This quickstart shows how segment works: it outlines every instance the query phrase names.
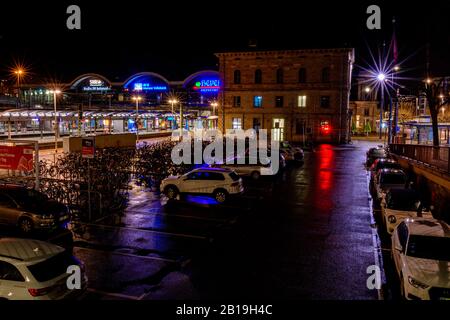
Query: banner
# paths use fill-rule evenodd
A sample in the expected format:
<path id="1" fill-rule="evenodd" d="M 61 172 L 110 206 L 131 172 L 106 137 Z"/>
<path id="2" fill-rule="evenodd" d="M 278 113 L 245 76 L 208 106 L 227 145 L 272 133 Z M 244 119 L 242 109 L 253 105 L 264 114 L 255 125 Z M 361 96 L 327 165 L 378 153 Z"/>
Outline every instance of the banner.
<path id="1" fill-rule="evenodd" d="M 32 171 L 34 168 L 33 153 L 34 149 L 33 147 L 19 146 L 0 146 L 0 169 L 16 170 L 23 171 Z"/>

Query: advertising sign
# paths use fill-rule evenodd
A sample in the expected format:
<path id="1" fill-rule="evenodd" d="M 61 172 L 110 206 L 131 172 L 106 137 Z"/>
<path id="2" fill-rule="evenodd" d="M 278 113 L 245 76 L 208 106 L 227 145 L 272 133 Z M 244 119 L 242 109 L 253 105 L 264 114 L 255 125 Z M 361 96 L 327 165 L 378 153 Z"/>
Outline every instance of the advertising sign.
<path id="1" fill-rule="evenodd" d="M 95 156 L 95 142 L 94 138 L 82 138 L 82 158 L 84 158 L 93 159 Z"/>
<path id="2" fill-rule="evenodd" d="M 0 169 L 14 170 L 27 171 L 32 171 L 34 167 L 33 155 L 34 147 L 18 146 L 0 146 Z"/>

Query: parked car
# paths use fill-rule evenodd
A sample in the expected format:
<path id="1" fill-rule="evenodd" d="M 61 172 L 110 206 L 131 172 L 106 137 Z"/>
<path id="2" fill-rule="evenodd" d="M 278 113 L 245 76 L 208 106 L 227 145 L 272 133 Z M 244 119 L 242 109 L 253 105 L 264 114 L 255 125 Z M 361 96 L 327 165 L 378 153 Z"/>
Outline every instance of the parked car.
<path id="1" fill-rule="evenodd" d="M 17 226 L 23 233 L 28 233 L 34 230 L 43 229 L 53 229 L 68 222 L 70 217 L 68 207 L 62 204 L 51 200 L 44 194 L 32 189 L 18 185 L 5 184 L 0 186 L 0 224 L 10 226 Z"/>
<path id="2" fill-rule="evenodd" d="M 304 153 L 302 149 L 301 148 L 292 146 L 288 141 L 284 141 L 280 142 L 280 151 L 288 162 L 293 161 L 302 161 L 304 158 Z"/>
<path id="3" fill-rule="evenodd" d="M 279 170 L 285 167 L 286 163 L 282 154 L 279 154 L 279 168 L 273 168 L 271 161 L 267 164 L 262 165 L 258 158 L 254 158 L 248 155 L 240 157 L 233 157 L 224 161 L 223 163 L 214 164 L 213 167 L 226 168 L 234 171 L 241 176 L 248 176 L 255 180 L 259 179 L 261 175 L 262 176 L 271 176 L 277 174 Z"/>
<path id="4" fill-rule="evenodd" d="M 450 226 L 443 221 L 426 219 L 420 218 L 416 219 L 408 218 L 401 222 L 394 231 L 392 238 L 392 257 L 394 261 L 395 267 L 400 280 L 400 289 L 403 297 L 407 299 L 440 300 L 450 300 Z"/>
<path id="5" fill-rule="evenodd" d="M 377 158 L 387 158 L 388 155 L 386 151 L 383 147 L 384 146 L 377 146 L 377 147 L 369 149 L 366 154 L 367 157 L 366 164 L 369 168 Z"/>
<path id="6" fill-rule="evenodd" d="M 407 188 L 407 176 L 405 172 L 401 170 L 391 169 L 381 169 L 378 173 L 375 179 L 375 195 L 377 200 L 381 201 L 384 197 L 389 189 L 394 188 Z"/>
<path id="7" fill-rule="evenodd" d="M 415 190 L 402 188 L 393 188 L 388 191 L 382 200 L 381 207 L 382 217 L 387 233 L 391 235 L 397 225 L 407 218 L 416 218 L 420 215 L 425 218 L 432 219 L 433 217 L 428 208 L 424 208 L 420 200 L 420 195 Z"/>
<path id="8" fill-rule="evenodd" d="M 401 166 L 398 162 L 393 159 L 383 158 L 377 158 L 373 163 L 370 168 L 371 175 L 371 179 L 373 179 L 378 172 L 382 169 L 393 169 L 402 170 Z"/>
<path id="9" fill-rule="evenodd" d="M 28 239 L 8 238 L 0 238 L 0 300 L 47 300 L 77 298 L 83 294 L 87 287 L 87 277 L 86 277 L 83 264 L 69 252 L 58 246 L 42 241 Z M 69 266 L 79 266 L 81 271 L 81 289 L 69 289 L 67 285 L 67 279 L 70 275 L 66 271 Z"/>
<path id="10" fill-rule="evenodd" d="M 170 199 L 176 199 L 181 194 L 199 194 L 212 195 L 217 202 L 222 203 L 226 202 L 230 196 L 238 195 L 243 193 L 244 189 L 241 177 L 237 173 L 232 170 L 224 168 L 198 168 L 180 176 L 171 176 L 163 180 L 159 189 Z"/>

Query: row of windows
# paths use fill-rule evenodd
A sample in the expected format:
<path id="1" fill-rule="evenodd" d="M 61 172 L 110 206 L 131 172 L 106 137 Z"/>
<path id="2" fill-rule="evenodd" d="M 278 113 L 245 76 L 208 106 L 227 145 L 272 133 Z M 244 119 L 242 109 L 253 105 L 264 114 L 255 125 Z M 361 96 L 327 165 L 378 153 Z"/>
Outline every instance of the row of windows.
<path id="1" fill-rule="evenodd" d="M 298 83 L 307 83 L 307 73 L 306 68 L 300 68 L 298 71 Z M 321 79 L 322 82 L 330 82 L 330 68 L 328 67 L 322 68 Z M 284 72 L 282 68 L 276 69 L 276 84 L 280 84 L 284 83 Z M 257 69 L 254 73 L 254 83 L 259 84 L 263 83 L 263 75 L 261 69 Z M 234 84 L 241 84 L 241 70 L 234 70 Z"/>
<path id="2" fill-rule="evenodd" d="M 296 119 L 295 124 L 295 135 L 307 135 L 312 134 L 312 127 L 308 126 L 305 120 L 301 119 Z M 238 117 L 232 117 L 232 129 L 243 129 L 242 118 Z M 278 129 L 284 131 L 284 119 L 274 119 L 273 124 L 273 129 Z M 253 129 L 257 130 L 261 130 L 261 123 L 260 118 L 253 118 Z M 326 121 L 321 121 L 321 123 L 329 123 Z"/>
<path id="3" fill-rule="evenodd" d="M 330 108 L 330 96 L 325 95 L 320 97 L 320 108 Z M 301 108 L 305 108 L 307 105 L 307 95 L 299 95 L 297 98 L 297 107 Z M 253 96 L 253 108 L 259 108 L 263 107 L 263 96 Z M 280 108 L 284 106 L 284 96 L 275 96 L 274 106 Z M 233 107 L 241 107 L 241 96 L 233 96 Z"/>

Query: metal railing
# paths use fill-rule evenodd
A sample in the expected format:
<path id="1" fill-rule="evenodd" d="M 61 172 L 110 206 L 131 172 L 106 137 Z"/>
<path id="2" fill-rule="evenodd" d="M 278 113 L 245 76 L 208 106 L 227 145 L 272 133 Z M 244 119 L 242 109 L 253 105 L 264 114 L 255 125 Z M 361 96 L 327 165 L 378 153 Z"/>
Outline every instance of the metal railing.
<path id="1" fill-rule="evenodd" d="M 390 152 L 396 155 L 401 156 L 417 161 L 445 172 L 450 174 L 450 147 L 437 147 L 425 145 L 397 144 L 392 144 L 388 147 Z"/>

